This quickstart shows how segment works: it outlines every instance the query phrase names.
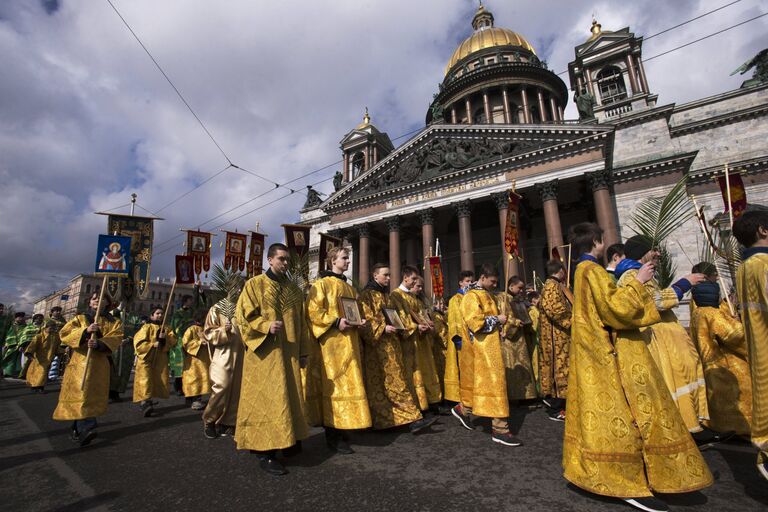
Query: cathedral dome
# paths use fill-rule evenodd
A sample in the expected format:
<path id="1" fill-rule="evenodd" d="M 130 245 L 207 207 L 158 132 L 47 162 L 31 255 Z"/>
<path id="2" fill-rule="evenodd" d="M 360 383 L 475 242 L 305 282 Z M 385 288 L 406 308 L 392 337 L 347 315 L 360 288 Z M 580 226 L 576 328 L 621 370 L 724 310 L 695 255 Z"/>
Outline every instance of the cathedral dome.
<path id="1" fill-rule="evenodd" d="M 475 31 L 472 35 L 463 41 L 454 52 L 450 59 L 444 73 L 448 74 L 449 70 L 460 61 L 474 53 L 488 48 L 506 46 L 516 46 L 535 54 L 533 46 L 521 35 L 511 30 L 498 27 L 486 27 Z"/>
<path id="2" fill-rule="evenodd" d="M 458 63 L 475 53 L 494 47 L 517 47 L 535 55 L 534 47 L 521 35 L 505 28 L 495 27 L 493 14 L 481 4 L 472 19 L 473 34 L 462 42 L 454 52 L 445 68 L 445 76 Z"/>

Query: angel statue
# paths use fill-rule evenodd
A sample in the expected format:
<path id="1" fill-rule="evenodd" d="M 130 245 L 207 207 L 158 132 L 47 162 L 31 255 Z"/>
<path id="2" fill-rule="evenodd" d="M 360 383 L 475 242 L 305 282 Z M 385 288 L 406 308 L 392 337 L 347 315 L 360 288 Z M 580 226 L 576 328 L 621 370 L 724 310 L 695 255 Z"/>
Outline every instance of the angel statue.
<path id="1" fill-rule="evenodd" d="M 741 87 L 748 87 L 768 82 L 768 49 L 764 49 L 731 73 L 729 76 L 732 76 L 737 73 L 744 74 L 754 67 L 755 70 L 752 78 L 744 82 Z"/>

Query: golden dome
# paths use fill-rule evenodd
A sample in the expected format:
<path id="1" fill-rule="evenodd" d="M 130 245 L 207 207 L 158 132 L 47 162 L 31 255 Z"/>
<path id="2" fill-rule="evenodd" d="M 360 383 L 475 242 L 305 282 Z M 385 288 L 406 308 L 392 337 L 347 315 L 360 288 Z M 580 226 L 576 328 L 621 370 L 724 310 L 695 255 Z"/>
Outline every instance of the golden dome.
<path id="1" fill-rule="evenodd" d="M 355 128 L 358 130 L 363 129 L 369 126 L 370 124 L 371 119 L 367 107 L 365 107 L 365 112 L 363 120 L 364 121 Z"/>
<path id="2" fill-rule="evenodd" d="M 592 23 L 591 30 L 590 28 L 591 36 L 587 39 L 587 43 L 599 37 L 602 33 L 601 24 L 599 24 L 595 18 L 593 18 Z"/>
<path id="3" fill-rule="evenodd" d="M 446 76 L 453 66 L 460 61 L 471 54 L 484 49 L 499 46 L 518 46 L 535 54 L 535 51 L 531 44 L 521 35 L 513 31 L 498 27 L 485 27 L 475 31 L 469 38 L 462 42 L 454 52 L 448 63 L 445 72 Z"/>

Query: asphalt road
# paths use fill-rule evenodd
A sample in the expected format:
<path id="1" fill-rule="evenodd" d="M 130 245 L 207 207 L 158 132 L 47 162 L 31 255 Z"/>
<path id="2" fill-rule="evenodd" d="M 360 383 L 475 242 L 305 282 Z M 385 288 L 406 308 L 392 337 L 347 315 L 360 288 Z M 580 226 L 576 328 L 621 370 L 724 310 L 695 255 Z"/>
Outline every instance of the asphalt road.
<path id="1" fill-rule="evenodd" d="M 204 439 L 200 413 L 190 410 L 179 396 L 160 402 L 157 417 L 143 418 L 134 404 L 127 402 L 111 405 L 108 414 L 99 419 L 99 436 L 88 448 L 78 448 L 68 439 L 69 425 L 50 419 L 58 398 L 58 385 L 50 385 L 45 395 L 32 395 L 22 381 L 0 380 L 0 511 L 31 511 L 138 510 L 186 511 L 351 510 L 442 511 L 507 510 L 518 511 L 632 511 L 631 507 L 614 500 L 591 496 L 567 484 L 562 477 L 560 464 L 563 424 L 549 421 L 542 410 L 514 409 L 513 421 L 525 446 L 511 449 L 491 442 L 488 432 L 471 432 L 461 428 L 453 417 L 444 417 L 428 432 L 415 436 L 403 431 L 353 433 L 354 455 L 333 455 L 325 446 L 322 431 L 317 428 L 304 444 L 304 454 L 285 462 L 290 474 L 276 478 L 261 472 L 254 456 L 236 450 L 232 438 Z M 764 511 L 768 509 L 768 483 L 759 476 L 754 466 L 755 455 L 747 443 L 735 442 L 705 451 L 705 457 L 717 481 L 710 489 L 686 495 L 664 496 L 672 511 Z"/>

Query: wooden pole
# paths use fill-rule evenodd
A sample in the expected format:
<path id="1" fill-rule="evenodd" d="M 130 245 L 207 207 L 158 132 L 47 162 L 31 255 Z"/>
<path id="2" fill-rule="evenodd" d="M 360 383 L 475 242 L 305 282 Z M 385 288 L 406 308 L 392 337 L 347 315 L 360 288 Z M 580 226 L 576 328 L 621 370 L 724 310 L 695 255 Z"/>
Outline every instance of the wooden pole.
<path id="1" fill-rule="evenodd" d="M 160 328 L 159 333 L 163 332 L 166 322 L 169 310 L 175 289 L 176 283 L 176 277 L 174 277 L 171 290 L 170 290 L 166 307 L 163 315 L 163 319 Z M 157 355 L 158 350 L 159 352 L 159 346 L 153 354 L 152 361 L 152 367 L 154 367 L 155 362 Z"/>
<path id="2" fill-rule="evenodd" d="M 94 323 L 98 323 L 99 318 L 104 294 L 106 288 L 108 276 L 104 274 L 98 300 L 97 308 L 93 324 Z M 87 352 L 86 359 L 85 368 L 81 382 L 80 389 L 83 392 L 90 366 L 92 349 L 89 347 Z M 90 340 L 95 340 L 95 333 L 91 332 Z"/>
<path id="3" fill-rule="evenodd" d="M 730 187 L 729 168 L 728 163 L 725 163 L 724 167 L 726 186 L 727 201 L 728 205 L 730 226 L 732 231 L 734 222 L 732 204 Z"/>
<path id="4" fill-rule="evenodd" d="M 706 222 L 704 217 L 703 210 L 700 210 L 694 196 L 692 194 L 690 197 L 695 209 L 698 222 L 701 229 L 705 237 L 705 242 L 710 249 L 714 262 L 717 262 L 717 254 L 715 249 L 710 241 L 706 226 Z M 731 315 L 735 316 L 736 313 L 723 279 L 718 271 L 718 279 L 720 286 L 723 291 Z"/>

